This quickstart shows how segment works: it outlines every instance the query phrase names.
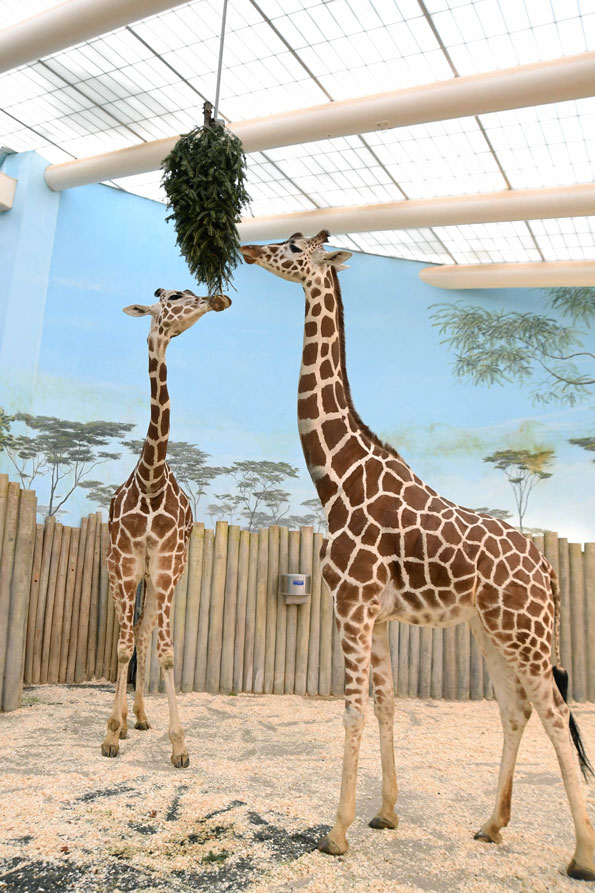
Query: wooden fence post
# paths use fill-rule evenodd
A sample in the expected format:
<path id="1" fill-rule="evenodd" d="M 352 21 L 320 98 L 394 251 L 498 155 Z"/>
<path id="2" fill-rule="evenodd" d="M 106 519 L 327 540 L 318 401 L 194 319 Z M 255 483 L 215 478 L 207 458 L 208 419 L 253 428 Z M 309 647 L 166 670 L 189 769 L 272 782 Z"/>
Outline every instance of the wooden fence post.
<path id="1" fill-rule="evenodd" d="M 44 632 L 44 643 L 43 647 L 44 657 L 47 661 L 46 673 L 44 675 L 42 661 L 42 681 L 54 684 L 58 683 L 62 627 L 64 612 L 64 606 L 70 545 L 72 528 L 68 527 L 62 527 L 61 543 L 51 623 L 47 623 Z M 45 617 L 48 620 L 49 611 Z"/>
<path id="2" fill-rule="evenodd" d="M 247 591 L 246 614 L 246 625 L 244 649 L 244 672 L 243 691 L 253 692 L 254 672 L 254 658 L 257 590 L 257 581 L 259 546 L 259 537 L 257 533 L 250 533 L 249 561 Z"/>
<path id="3" fill-rule="evenodd" d="M 280 544 L 280 529 L 278 525 L 272 525 L 268 531 L 268 539 L 267 600 L 266 623 L 265 661 L 264 670 L 264 685 L 263 690 L 265 694 L 273 693 L 274 685 L 277 625 L 277 618 L 279 598 L 279 566 Z"/>
<path id="4" fill-rule="evenodd" d="M 584 600 L 585 592 L 583 569 L 582 549 L 579 543 L 569 543 L 569 551 L 570 589 L 572 610 L 571 621 L 573 680 L 573 696 L 576 701 L 582 702 L 586 700 L 586 663 L 585 608 Z"/>
<path id="5" fill-rule="evenodd" d="M 283 694 L 285 689 L 286 637 L 287 631 L 287 608 L 284 597 L 280 597 L 277 585 L 277 605 L 274 672 L 273 693 L 278 694 Z M 279 549 L 278 576 L 289 572 L 289 531 L 287 527 L 281 527 L 279 531 Z"/>
<path id="6" fill-rule="evenodd" d="M 79 545 L 81 532 L 80 528 L 73 528 L 71 533 L 65 594 L 62 627 L 60 639 L 60 652 L 58 681 L 62 683 L 66 681 L 72 621 L 73 605 L 77 571 Z"/>
<path id="7" fill-rule="evenodd" d="M 185 629 L 181 686 L 182 692 L 189 692 L 193 689 L 197 647 L 200 604 L 202 593 L 201 581 L 202 571 L 204 536 L 204 523 L 194 523 L 189 544 L 188 559 L 188 585 L 186 606 Z"/>
<path id="8" fill-rule="evenodd" d="M 51 548 L 50 562 L 45 603 L 45 609 L 41 624 L 39 641 L 40 663 L 38 680 L 40 684 L 47 683 L 49 658 L 54 612 L 54 607 L 59 566 L 62 547 L 63 527 L 62 523 L 56 523 Z"/>
<path id="9" fill-rule="evenodd" d="M 5 663 L 0 676 L 1 696 L 1 709 L 5 712 L 14 710 L 21 704 L 26 637 L 26 627 L 33 555 L 36 508 L 36 497 L 33 491 L 21 491 L 20 495 L 18 520 L 15 535 L 14 558 L 10 583 L 10 609 L 7 617 Z"/>
<path id="10" fill-rule="evenodd" d="M 228 521 L 217 521 L 216 525 L 213 566 L 211 585 L 211 601 L 209 615 L 208 646 L 207 653 L 207 676 L 206 685 L 207 691 L 215 693 L 219 691 L 221 662 L 223 613 L 225 585 L 225 576 L 227 560 Z"/>
<path id="11" fill-rule="evenodd" d="M 258 553 L 255 626 L 254 651 L 253 692 L 262 693 L 264 688 L 265 651 L 266 641 L 267 607 L 268 575 L 268 529 L 261 529 L 258 534 Z"/>
<path id="12" fill-rule="evenodd" d="M 319 695 L 324 696 L 330 696 L 332 688 L 332 652 L 334 624 L 332 595 L 324 579 L 321 586 L 320 631 L 320 659 L 319 682 Z"/>
<path id="13" fill-rule="evenodd" d="M 585 543 L 583 556 L 584 564 L 584 595 L 587 624 L 586 646 L 587 669 L 587 697 L 589 701 L 595 701 L 595 543 Z"/>
<path id="14" fill-rule="evenodd" d="M 250 533 L 245 530 L 241 530 L 240 537 L 238 568 L 238 578 L 236 622 L 234 645 L 233 687 L 235 692 L 243 692 L 245 635 L 246 631 L 246 615 L 249 569 L 250 541 Z"/>
<path id="15" fill-rule="evenodd" d="M 199 610 L 198 633 L 196 652 L 196 661 L 194 675 L 194 691 L 206 691 L 207 667 L 207 657 L 209 630 L 209 620 L 211 593 L 211 583 L 214 555 L 214 531 L 207 529 L 204 533 L 202 573 L 201 578 L 201 596 Z"/>
<path id="16" fill-rule="evenodd" d="M 95 673 L 97 641 L 99 601 L 100 593 L 99 588 L 102 532 L 102 512 L 95 512 L 96 522 L 93 549 L 93 568 L 91 582 L 91 588 L 89 622 L 85 672 L 85 677 L 88 681 L 93 678 Z"/>
<path id="17" fill-rule="evenodd" d="M 107 551 L 109 543 L 108 523 L 101 523 L 100 540 L 99 579 L 98 630 L 96 652 L 96 663 L 94 671 L 95 678 L 101 679 L 104 674 L 104 655 L 107 630 L 108 601 L 111 601 L 111 594 L 109 588 L 109 580 L 107 570 Z"/>
<path id="18" fill-rule="evenodd" d="M 431 697 L 434 699 L 441 699 L 443 695 L 443 649 L 444 629 L 436 627 L 432 631 L 432 663 L 431 686 Z"/>
<path id="19" fill-rule="evenodd" d="M 286 606 L 287 627 L 286 636 L 285 671 L 285 693 L 294 693 L 295 685 L 295 673 L 297 626 L 297 605 L 290 604 Z M 289 531 L 289 566 L 288 573 L 299 573 L 299 555 L 300 535 L 299 531 Z"/>
<path id="20" fill-rule="evenodd" d="M 567 538 L 559 538 L 559 575 L 560 597 L 560 645 L 562 665 L 569 675 L 568 696 L 569 700 L 574 696 L 571 623 L 570 581 L 569 560 L 569 546 Z"/>
<path id="21" fill-rule="evenodd" d="M 297 695 L 304 695 L 306 691 L 311 607 L 311 596 L 305 603 L 298 606 L 297 617 L 296 645 L 295 680 L 294 690 Z M 313 562 L 313 527 L 301 527 L 300 532 L 300 573 L 312 575 Z"/>
<path id="22" fill-rule="evenodd" d="M 2 550 L 0 558 L 0 687 L 2 684 L 7 650 L 8 622 L 10 610 L 11 586 L 17 533 L 20 496 L 20 489 L 18 483 L 10 482 L 7 488 L 7 495 L 4 512 L 4 528 L 2 534 Z"/>
<path id="23" fill-rule="evenodd" d="M 223 635 L 221 658 L 221 670 L 219 690 L 225 693 L 233 691 L 233 676 L 238 580 L 238 571 L 240 536 L 240 527 L 236 525 L 229 526 L 228 537 L 226 575 L 224 598 Z"/>
<path id="24" fill-rule="evenodd" d="M 44 524 L 36 524 L 32 575 L 29 599 L 29 605 L 27 627 L 24 679 L 25 683 L 32 683 L 33 677 L 33 657 L 38 594 L 39 590 L 44 533 Z M 0 544 L 2 540 L 2 529 L 0 526 Z"/>
<path id="25" fill-rule="evenodd" d="M 41 680 L 41 658 L 43 643 L 43 631 L 50 572 L 53 542 L 56 525 L 56 520 L 54 516 L 45 518 L 42 558 L 34 630 L 32 675 L 31 680 L 34 684 L 39 684 Z"/>

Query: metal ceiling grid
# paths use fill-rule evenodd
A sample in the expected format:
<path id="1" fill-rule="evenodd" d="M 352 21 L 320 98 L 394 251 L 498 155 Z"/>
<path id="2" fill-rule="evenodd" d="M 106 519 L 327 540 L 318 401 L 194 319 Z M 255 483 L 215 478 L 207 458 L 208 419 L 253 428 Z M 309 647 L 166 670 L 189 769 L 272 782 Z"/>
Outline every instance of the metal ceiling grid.
<path id="1" fill-rule="evenodd" d="M 595 0 L 230 0 L 220 109 L 228 120 L 239 120 L 370 93 L 580 52 L 595 45 Z M 593 132 L 595 100 L 589 99 L 424 125 L 273 150 L 248 157 L 252 214 L 259 216 L 325 206 L 358 204 L 523 187 L 593 181 L 595 162 L 588 133 Z M 213 93 L 220 24 L 221 0 L 196 0 L 0 77 L 2 142 L 19 151 L 35 147 L 53 163 L 185 132 L 202 119 L 202 100 Z M 508 259 L 547 259 L 562 238 L 579 259 L 590 250 L 591 228 L 555 233 L 532 222 L 514 224 L 511 231 L 465 227 L 350 235 L 344 243 L 363 250 L 441 262 L 464 262 L 481 248 L 483 260 L 498 260 L 510 244 Z M 54 5 L 54 0 L 0 0 L 7 25 Z M 159 171 L 118 180 L 120 188 L 163 201 Z M 486 239 L 483 248 L 477 245 L 476 231 Z"/>

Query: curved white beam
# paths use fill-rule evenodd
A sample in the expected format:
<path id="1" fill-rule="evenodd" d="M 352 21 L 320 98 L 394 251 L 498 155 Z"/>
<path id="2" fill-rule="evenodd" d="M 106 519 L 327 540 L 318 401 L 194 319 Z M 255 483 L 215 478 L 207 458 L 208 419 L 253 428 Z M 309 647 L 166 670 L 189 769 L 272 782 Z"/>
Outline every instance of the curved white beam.
<path id="1" fill-rule="evenodd" d="M 66 0 L 47 10 L 22 21 L 0 32 L 0 73 L 36 60 L 149 16 L 182 4 L 188 0 Z"/>
<path id="2" fill-rule="evenodd" d="M 275 216 L 243 219 L 238 228 L 242 240 L 246 242 L 284 238 L 297 231 L 310 235 L 326 228 L 334 234 L 522 220 L 595 215 L 595 183 L 582 185 L 519 190 L 404 201 L 373 205 L 319 209 Z"/>
<path id="3" fill-rule="evenodd" d="M 575 56 L 477 75 L 461 77 L 398 91 L 336 102 L 267 117 L 232 123 L 228 126 L 241 138 L 246 153 L 279 147 L 427 122 L 549 103 L 595 95 L 595 51 Z M 46 171 L 46 180 L 51 189 L 58 190 L 157 170 L 180 136 L 174 136 L 86 158 L 49 166 Z"/>
<path id="4" fill-rule="evenodd" d="M 445 289 L 473 289 L 578 286 L 595 286 L 595 261 L 568 261 L 562 262 L 511 263 L 441 266 L 423 268 L 419 273 L 420 278 L 428 284 Z"/>

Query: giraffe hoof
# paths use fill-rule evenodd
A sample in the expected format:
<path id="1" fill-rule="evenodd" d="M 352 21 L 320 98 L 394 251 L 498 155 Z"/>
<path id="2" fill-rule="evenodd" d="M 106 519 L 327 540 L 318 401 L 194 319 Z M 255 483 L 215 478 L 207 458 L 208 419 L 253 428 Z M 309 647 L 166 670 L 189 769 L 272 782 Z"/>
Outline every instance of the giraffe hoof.
<path id="1" fill-rule="evenodd" d="M 189 757 L 187 753 L 172 755 L 171 760 L 172 764 L 177 768 L 187 768 L 189 765 Z"/>
<path id="2" fill-rule="evenodd" d="M 150 729 L 150 724 L 146 721 L 139 721 L 135 723 L 135 729 L 145 731 L 149 729 Z"/>
<path id="3" fill-rule="evenodd" d="M 586 881 L 595 881 L 595 871 L 590 868 L 583 868 L 577 865 L 574 859 L 573 859 L 568 866 L 567 871 L 568 876 L 574 879 Z"/>
<path id="4" fill-rule="evenodd" d="M 119 748 L 117 744 L 110 744 L 102 743 L 101 748 L 102 755 L 105 757 L 114 757 L 118 756 Z"/>
<path id="5" fill-rule="evenodd" d="M 122 728 L 119 733 L 119 738 L 122 739 L 127 739 L 128 737 L 128 732 L 127 728 Z"/>
<path id="6" fill-rule="evenodd" d="M 474 835 L 474 839 L 484 842 L 492 844 L 497 844 L 501 843 L 501 835 L 497 832 L 488 833 L 488 832 L 482 829 Z"/>
<path id="7" fill-rule="evenodd" d="M 392 818 L 388 818 L 378 815 L 372 818 L 369 823 L 369 827 L 376 829 L 396 829 L 398 826 L 398 818 L 395 814 Z"/>
<path id="8" fill-rule="evenodd" d="M 327 835 L 318 842 L 317 849 L 326 854 L 334 856 L 339 856 L 347 852 L 348 846 L 347 842 L 343 845 L 334 841 Z"/>

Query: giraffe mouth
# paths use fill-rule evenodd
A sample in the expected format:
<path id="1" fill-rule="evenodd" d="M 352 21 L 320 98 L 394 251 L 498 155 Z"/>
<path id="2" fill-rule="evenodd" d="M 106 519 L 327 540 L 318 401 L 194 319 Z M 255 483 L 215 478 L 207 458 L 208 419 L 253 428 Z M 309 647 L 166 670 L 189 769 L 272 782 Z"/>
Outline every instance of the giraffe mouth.
<path id="1" fill-rule="evenodd" d="M 257 259 L 260 255 L 262 251 L 261 246 L 253 245 L 245 245 L 240 247 L 240 251 L 242 255 L 245 262 L 250 264 L 256 263 Z"/>
<path id="2" fill-rule="evenodd" d="M 214 296 L 210 299 L 209 304 L 212 310 L 216 312 L 220 312 L 228 308 L 232 303 L 230 298 L 226 295 L 223 294 Z"/>

